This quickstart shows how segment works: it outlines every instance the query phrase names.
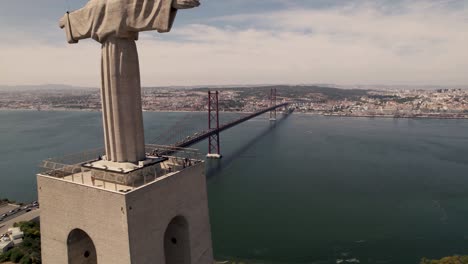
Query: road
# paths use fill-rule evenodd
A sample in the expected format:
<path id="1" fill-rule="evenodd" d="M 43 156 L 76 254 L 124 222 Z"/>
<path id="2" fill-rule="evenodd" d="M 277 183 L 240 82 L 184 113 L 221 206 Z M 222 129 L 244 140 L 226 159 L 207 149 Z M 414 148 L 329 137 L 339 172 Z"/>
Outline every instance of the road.
<path id="1" fill-rule="evenodd" d="M 18 214 L 14 215 L 15 217 L 4 222 L 0 223 L 0 234 L 3 234 L 7 232 L 9 228 L 13 227 L 14 223 L 19 222 L 26 221 L 30 221 L 40 216 L 40 209 L 34 209 L 29 212 L 25 212 L 22 214 Z"/>
<path id="2" fill-rule="evenodd" d="M 6 217 L 2 220 L 0 221 L 0 225 L 1 225 L 8 221 L 17 217 L 27 212 L 25 211 L 27 210 L 22 210 L 20 211 L 19 211 L 13 214 Z"/>
<path id="3" fill-rule="evenodd" d="M 8 211 L 13 210 L 21 206 L 18 205 L 8 204 L 0 206 L 0 217 L 3 214 L 7 213 Z"/>

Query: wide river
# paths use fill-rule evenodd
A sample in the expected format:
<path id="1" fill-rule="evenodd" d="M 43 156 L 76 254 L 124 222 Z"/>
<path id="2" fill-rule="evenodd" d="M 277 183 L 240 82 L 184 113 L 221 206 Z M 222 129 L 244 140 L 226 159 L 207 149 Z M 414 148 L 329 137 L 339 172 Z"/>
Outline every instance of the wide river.
<path id="1" fill-rule="evenodd" d="M 222 160 L 207 162 L 208 191 L 214 251 L 217 259 L 237 259 L 249 263 L 375 263 L 417 264 L 422 257 L 436 258 L 456 254 L 468 254 L 468 120 L 435 120 L 348 118 L 326 117 L 294 114 L 271 125 L 266 116 L 251 120 L 221 134 Z M 23 201 L 36 200 L 35 179 L 36 167 L 42 159 L 92 149 L 102 145 L 101 116 L 96 112 L 58 112 L 0 111 L 0 196 Z M 146 141 L 157 136 L 186 114 L 180 113 L 145 113 Z M 203 142 L 194 147 L 206 153 L 207 143 Z"/>

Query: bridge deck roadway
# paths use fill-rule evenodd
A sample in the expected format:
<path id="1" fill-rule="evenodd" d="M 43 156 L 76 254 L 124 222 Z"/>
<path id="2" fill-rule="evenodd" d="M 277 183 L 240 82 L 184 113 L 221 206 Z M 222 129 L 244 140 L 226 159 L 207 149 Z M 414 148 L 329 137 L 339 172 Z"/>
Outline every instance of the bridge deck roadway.
<path id="1" fill-rule="evenodd" d="M 278 108 L 284 107 L 288 105 L 288 103 L 285 103 L 267 108 L 251 114 L 245 117 L 240 118 L 231 122 L 224 124 L 219 127 L 219 129 L 213 129 L 196 136 L 193 136 L 188 139 L 183 141 L 183 142 L 176 143 L 176 147 L 184 148 L 188 147 L 209 137 L 214 134 L 216 134 L 228 129 L 234 126 L 239 124 L 256 117 L 267 112 L 274 110 Z"/>

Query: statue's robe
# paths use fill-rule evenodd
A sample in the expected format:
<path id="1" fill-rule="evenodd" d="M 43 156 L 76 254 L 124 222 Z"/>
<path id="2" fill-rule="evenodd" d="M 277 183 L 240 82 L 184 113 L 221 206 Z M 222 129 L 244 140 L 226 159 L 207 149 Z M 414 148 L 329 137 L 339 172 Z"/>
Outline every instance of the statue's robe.
<path id="1" fill-rule="evenodd" d="M 106 160 L 116 162 L 130 162 L 135 163 L 145 159 L 144 135 L 142 113 L 140 76 L 138 56 L 135 42 L 138 38 L 138 32 L 156 30 L 161 33 L 170 31 L 177 12 L 172 6 L 172 0 L 90 0 L 84 7 L 68 14 L 65 18 L 65 27 L 68 43 L 76 43 L 82 39 L 92 38 L 102 44 L 102 61 L 101 68 L 102 86 L 101 91 L 104 132 L 105 136 Z"/>

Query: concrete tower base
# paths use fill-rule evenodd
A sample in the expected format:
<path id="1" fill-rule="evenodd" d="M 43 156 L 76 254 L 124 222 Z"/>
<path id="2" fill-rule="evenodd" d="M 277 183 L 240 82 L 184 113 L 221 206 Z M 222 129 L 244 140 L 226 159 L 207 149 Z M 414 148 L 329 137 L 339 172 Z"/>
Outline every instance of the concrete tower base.
<path id="1" fill-rule="evenodd" d="M 206 155 L 207 158 L 212 159 L 220 159 L 223 157 L 219 154 L 210 154 L 210 153 Z"/>
<path id="2" fill-rule="evenodd" d="M 124 188 L 120 185 L 115 184 L 115 191 L 108 187 L 113 183 L 94 184 L 98 181 L 93 178 L 91 185 L 87 175 L 88 171 L 60 177 L 46 173 L 37 175 L 39 200 L 41 205 L 41 226 L 42 258 L 44 263 L 51 264 L 81 263 L 92 264 L 144 264 L 148 263 L 175 264 L 212 264 L 213 260 L 205 175 L 203 161 L 177 170 L 172 166 L 168 173 L 140 186 Z"/>

